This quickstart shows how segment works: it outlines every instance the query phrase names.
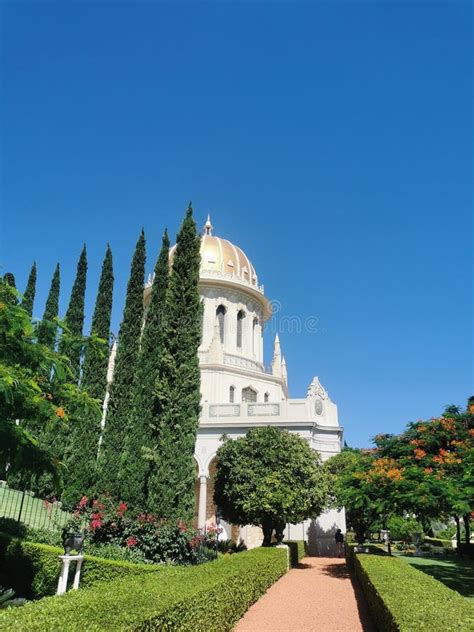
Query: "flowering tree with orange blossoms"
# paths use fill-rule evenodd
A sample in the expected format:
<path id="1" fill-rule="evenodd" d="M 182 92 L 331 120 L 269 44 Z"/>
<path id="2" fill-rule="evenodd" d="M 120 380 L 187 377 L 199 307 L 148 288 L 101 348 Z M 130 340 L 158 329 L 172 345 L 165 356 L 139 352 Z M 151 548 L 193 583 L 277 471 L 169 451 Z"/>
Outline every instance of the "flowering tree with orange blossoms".
<path id="1" fill-rule="evenodd" d="M 408 425 L 404 433 L 400 435 L 380 435 L 375 438 L 379 458 L 374 461 L 368 477 L 381 483 L 384 478 L 391 481 L 391 488 L 388 492 L 396 506 L 406 511 L 414 513 L 421 519 L 426 521 L 432 518 L 443 516 L 452 516 L 456 520 L 458 543 L 460 539 L 460 519 L 463 519 L 466 530 L 466 542 L 469 542 L 471 513 L 474 508 L 474 416 L 469 412 L 462 414 L 451 412 L 453 407 L 449 407 L 443 416 L 427 421 L 419 421 Z"/>

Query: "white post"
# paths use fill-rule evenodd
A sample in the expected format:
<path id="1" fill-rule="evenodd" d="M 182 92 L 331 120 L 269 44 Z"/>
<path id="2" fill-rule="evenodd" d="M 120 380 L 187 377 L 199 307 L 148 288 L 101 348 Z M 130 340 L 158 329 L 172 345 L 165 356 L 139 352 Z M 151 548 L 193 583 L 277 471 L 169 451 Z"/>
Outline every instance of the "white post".
<path id="1" fill-rule="evenodd" d="M 62 561 L 62 566 L 58 582 L 57 595 L 61 595 L 65 593 L 67 589 L 68 580 L 70 564 L 71 561 L 76 561 L 76 567 L 73 584 L 73 589 L 77 590 L 79 587 L 82 563 L 84 558 L 82 554 L 77 555 L 60 555 L 59 557 Z"/>
<path id="2" fill-rule="evenodd" d="M 79 588 L 81 569 L 83 560 L 83 556 L 82 558 L 77 559 L 75 572 L 73 584 L 73 589 L 76 590 Z"/>
<path id="3" fill-rule="evenodd" d="M 207 490 L 207 476 L 199 476 L 200 485 L 199 494 L 198 517 L 198 529 L 205 529 L 206 519 Z"/>
<path id="4" fill-rule="evenodd" d="M 58 583 L 57 591 L 57 595 L 61 595 L 65 593 L 67 588 L 67 583 L 69 572 L 70 559 L 67 558 L 67 556 L 59 556 L 62 561 L 62 566 Z"/>

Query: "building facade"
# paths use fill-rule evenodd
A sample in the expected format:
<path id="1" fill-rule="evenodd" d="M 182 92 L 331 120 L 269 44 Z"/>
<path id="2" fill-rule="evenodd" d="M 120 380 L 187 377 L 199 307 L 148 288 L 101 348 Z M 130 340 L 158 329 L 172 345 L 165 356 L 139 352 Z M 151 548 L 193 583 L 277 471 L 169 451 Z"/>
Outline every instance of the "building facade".
<path id="1" fill-rule="evenodd" d="M 338 423 L 337 407 L 330 399 L 317 377 L 313 378 L 304 399 L 289 398 L 286 364 L 277 334 L 275 341 L 271 366 L 265 367 L 263 353 L 263 339 L 265 323 L 271 315 L 271 307 L 250 261 L 242 250 L 228 241 L 214 235 L 209 217 L 204 228 L 201 244 L 201 266 L 199 288 L 203 303 L 203 329 L 199 355 L 201 375 L 201 414 L 195 453 L 196 465 L 196 523 L 200 529 L 216 521 L 213 493 L 216 456 L 223 434 L 232 439 L 244 436 L 249 429 L 256 426 L 275 426 L 298 434 L 307 440 L 312 448 L 319 452 L 323 461 L 341 450 L 342 430 Z M 338 527 L 345 531 L 344 512 L 329 511 L 313 521 L 308 520 L 299 525 L 287 525 L 286 537 L 290 539 L 306 539 L 311 553 L 323 555 L 332 552 L 334 545 L 334 532 Z M 242 538 L 249 548 L 260 544 L 262 539 L 261 529 L 249 526 L 237 527 L 223 523 L 223 537 Z M 145 304 L 149 301 L 152 279 L 148 280 L 145 290 Z M 170 264 L 174 255 L 174 246 L 170 252 Z"/>

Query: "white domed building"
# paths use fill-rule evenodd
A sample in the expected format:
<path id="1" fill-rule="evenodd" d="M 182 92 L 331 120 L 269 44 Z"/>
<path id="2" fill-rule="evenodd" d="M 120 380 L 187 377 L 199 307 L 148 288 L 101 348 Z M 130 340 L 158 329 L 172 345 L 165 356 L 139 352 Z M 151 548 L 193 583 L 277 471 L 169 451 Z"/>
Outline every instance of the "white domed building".
<path id="1" fill-rule="evenodd" d="M 263 340 L 265 322 L 271 317 L 271 307 L 252 264 L 244 251 L 227 240 L 214 235 L 209 217 L 204 228 L 201 245 L 201 266 L 199 288 L 203 303 L 203 331 L 199 354 L 201 377 L 201 414 L 195 453 L 196 465 L 196 524 L 201 528 L 216 521 L 216 508 L 213 501 L 213 482 L 216 454 L 224 434 L 232 439 L 244 436 L 250 428 L 257 426 L 275 426 L 301 435 L 325 460 L 341 450 L 342 430 L 338 423 L 337 408 L 315 376 L 310 383 L 306 398 L 293 400 L 289 397 L 286 365 L 277 335 L 275 339 L 273 357 L 269 369 L 264 365 Z M 290 539 L 305 539 L 309 543 L 310 552 L 321 555 L 332 551 L 334 547 L 334 531 L 338 527 L 345 531 L 344 512 L 329 511 L 314 521 L 307 520 L 304 524 L 287 526 L 286 537 Z M 261 529 L 250 526 L 238 527 L 220 523 L 224 530 L 223 537 L 242 538 L 249 548 L 260 544 L 262 539 Z M 145 288 L 145 303 L 150 299 L 151 278 Z M 169 253 L 172 264 L 174 246 Z"/>

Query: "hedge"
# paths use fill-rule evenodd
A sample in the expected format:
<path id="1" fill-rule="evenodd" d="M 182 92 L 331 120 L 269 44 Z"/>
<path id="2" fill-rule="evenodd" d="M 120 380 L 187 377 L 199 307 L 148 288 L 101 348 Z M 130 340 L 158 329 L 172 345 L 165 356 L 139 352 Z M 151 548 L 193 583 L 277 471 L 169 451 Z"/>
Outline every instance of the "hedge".
<path id="1" fill-rule="evenodd" d="M 36 599 L 55 594 L 61 566 L 58 556 L 64 553 L 62 549 L 42 544 L 24 541 L 4 534 L 0 534 L 0 586 L 6 586 L 14 589 L 17 595 L 31 599 Z M 162 571 L 163 567 L 155 565 L 137 564 L 126 562 L 108 560 L 85 555 L 81 577 L 81 586 L 88 587 L 93 585 L 100 581 L 110 581 L 120 577 Z M 72 569 L 70 575 L 72 582 Z"/>
<path id="2" fill-rule="evenodd" d="M 355 554 L 355 573 L 363 589 L 373 619 L 378 629 L 384 632 L 412 632 L 440 630 L 446 631 L 470 631 L 474 629 L 474 604 L 430 576 L 412 567 L 404 561 L 394 557 L 365 554 Z"/>
<path id="3" fill-rule="evenodd" d="M 291 567 L 296 567 L 301 560 L 307 555 L 307 546 L 305 541 L 299 540 L 287 540 L 282 543 L 289 547 L 289 559 Z"/>
<path id="4" fill-rule="evenodd" d="M 346 543 L 345 548 L 346 561 L 350 569 L 354 569 L 355 559 L 356 554 L 355 549 L 356 547 L 361 546 L 365 549 L 367 549 L 370 554 L 380 556 L 387 556 L 389 555 L 385 548 L 384 549 L 382 545 L 370 543 L 366 543 L 362 545 L 358 545 L 357 543 Z"/>
<path id="5" fill-rule="evenodd" d="M 446 548 L 448 549 L 452 549 L 452 541 L 450 540 L 425 536 L 423 539 L 423 543 L 429 544 L 433 546 Z"/>
<path id="6" fill-rule="evenodd" d="M 71 591 L 60 597 L 47 597 L 37 602 L 31 602 L 22 607 L 0 612 L 0 629 L 10 629 L 16 632 L 46 632 L 56 630 L 67 632 L 114 630 L 173 630 L 185 632 L 229 632 L 246 611 L 287 569 L 287 551 L 279 548 L 258 548 L 238 555 L 224 556 L 213 562 L 191 567 L 165 567 L 162 572 L 116 580 L 79 591 Z"/>
<path id="7" fill-rule="evenodd" d="M 459 546 L 459 551 L 461 555 L 471 558 L 469 559 L 474 559 L 474 543 L 470 542 L 472 543 L 461 543 Z"/>

